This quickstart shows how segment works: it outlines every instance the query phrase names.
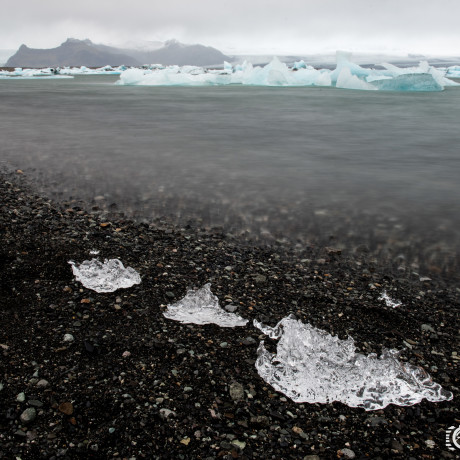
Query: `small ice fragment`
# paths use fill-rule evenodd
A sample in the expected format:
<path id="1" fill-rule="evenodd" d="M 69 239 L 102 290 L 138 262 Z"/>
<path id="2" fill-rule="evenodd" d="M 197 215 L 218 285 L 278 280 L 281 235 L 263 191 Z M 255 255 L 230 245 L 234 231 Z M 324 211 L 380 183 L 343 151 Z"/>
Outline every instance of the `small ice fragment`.
<path id="1" fill-rule="evenodd" d="M 98 250 L 92 250 L 88 253 L 90 254 L 93 255 L 97 255 L 101 252 Z"/>
<path id="2" fill-rule="evenodd" d="M 387 291 L 383 291 L 382 295 L 377 299 L 379 300 L 383 300 L 385 303 L 387 307 L 396 308 L 400 307 L 403 304 L 400 302 L 398 302 L 390 298 L 386 292 Z"/>
<path id="3" fill-rule="evenodd" d="M 71 334 L 68 333 L 64 335 L 63 341 L 66 342 L 73 342 L 74 340 L 74 336 Z"/>
<path id="4" fill-rule="evenodd" d="M 244 326 L 249 321 L 233 313 L 229 313 L 219 307 L 218 299 L 211 291 L 209 282 L 197 291 L 189 290 L 184 298 L 177 303 L 168 305 L 168 309 L 163 313 L 166 318 L 178 321 L 182 323 L 205 324 L 216 324 L 222 327 L 229 327 Z"/>
<path id="5" fill-rule="evenodd" d="M 397 359 L 399 353 L 395 350 L 384 350 L 381 357 L 371 354 L 367 356 L 357 353 L 353 339 L 342 340 L 308 324 L 304 324 L 292 315 L 283 319 L 273 328 L 263 326 L 255 320 L 254 325 L 263 332 L 279 338 L 276 356 L 266 350 L 263 340 L 259 345 L 256 368 L 260 376 L 269 384 L 296 402 L 321 403 L 329 403 L 339 401 L 351 407 L 361 407 L 368 411 L 382 409 L 390 404 L 405 406 L 416 404 L 425 398 L 430 401 L 437 402 L 452 399 L 453 395 L 431 380 L 430 376 L 421 368 L 407 363 L 402 363 Z"/>
<path id="6" fill-rule="evenodd" d="M 281 327 L 277 326 L 281 326 L 281 322 L 276 326 L 273 328 L 264 325 L 260 322 L 254 319 L 253 323 L 254 327 L 255 327 L 260 330 L 263 334 L 268 336 L 271 339 L 278 339 L 281 337 L 282 333 Z"/>
<path id="7" fill-rule="evenodd" d="M 125 268 L 120 260 L 116 259 L 105 260 L 103 263 L 96 259 L 90 261 L 86 260 L 78 266 L 72 261 L 68 261 L 72 265 L 72 269 L 77 281 L 81 282 L 86 288 L 93 290 L 99 293 L 113 292 L 120 288 L 128 288 L 141 282 L 140 276 L 133 268 L 129 267 Z"/>

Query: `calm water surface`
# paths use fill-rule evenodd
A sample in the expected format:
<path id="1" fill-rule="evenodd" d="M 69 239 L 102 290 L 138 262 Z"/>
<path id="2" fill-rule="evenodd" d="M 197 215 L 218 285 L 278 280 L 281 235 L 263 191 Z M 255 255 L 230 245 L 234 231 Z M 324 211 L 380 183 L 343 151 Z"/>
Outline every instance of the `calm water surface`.
<path id="1" fill-rule="evenodd" d="M 219 87 L 195 88 L 173 87 L 121 87 L 113 84 L 117 77 L 85 76 L 67 80 L 0 81 L 0 158 L 2 163 L 24 170 L 40 182 L 47 192 L 65 198 L 73 197 L 113 204 L 129 215 L 150 219 L 166 215 L 184 222 L 191 218 L 202 218 L 204 225 L 223 225 L 234 231 L 250 229 L 253 234 L 303 241 L 331 234 L 342 244 L 372 235 L 374 245 L 379 245 L 379 234 L 387 244 L 395 236 L 424 245 L 441 245 L 443 251 L 458 252 L 460 220 L 460 88 L 449 88 L 439 93 L 403 93 L 363 92 L 325 88 Z"/>

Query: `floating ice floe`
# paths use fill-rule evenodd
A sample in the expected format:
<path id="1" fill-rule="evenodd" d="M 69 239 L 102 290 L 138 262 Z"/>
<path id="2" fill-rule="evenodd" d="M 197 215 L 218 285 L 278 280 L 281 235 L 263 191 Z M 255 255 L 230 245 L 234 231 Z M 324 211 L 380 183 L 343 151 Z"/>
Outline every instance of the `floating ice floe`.
<path id="1" fill-rule="evenodd" d="M 402 304 L 403 303 L 394 300 L 389 297 L 386 291 L 383 291 L 383 292 L 379 298 L 378 299 L 384 301 L 387 307 L 396 308 L 400 307 Z"/>
<path id="2" fill-rule="evenodd" d="M 89 68 L 85 66 L 77 67 L 57 67 L 53 68 L 51 67 L 38 69 L 16 68 L 12 71 L 0 70 L 0 78 L 37 79 L 35 78 L 46 79 L 53 79 L 72 78 L 76 75 L 119 75 L 128 68 L 124 66 L 113 67 L 108 65 L 100 68 Z M 157 66 L 149 66 L 146 68 L 157 68 Z"/>
<path id="3" fill-rule="evenodd" d="M 56 69 L 52 68 L 31 69 L 15 68 L 15 71 L 0 70 L 0 79 L 64 79 L 74 78 L 69 75 L 61 75 Z"/>
<path id="4" fill-rule="evenodd" d="M 263 340 L 259 345 L 256 366 L 259 375 L 269 384 L 296 402 L 321 403 L 329 403 L 339 401 L 351 407 L 359 407 L 368 410 L 382 409 L 390 404 L 405 406 L 418 403 L 425 398 L 430 401 L 437 402 L 452 399 L 453 395 L 431 380 L 430 376 L 421 368 L 399 361 L 397 350 L 384 350 L 380 358 L 375 353 L 368 356 L 356 353 L 353 339 L 342 340 L 312 326 L 297 320 L 292 315 L 280 321 L 274 328 L 268 327 L 254 320 L 254 325 L 271 338 L 279 339 L 276 356 L 266 350 Z"/>
<path id="5" fill-rule="evenodd" d="M 119 75 L 128 68 L 122 65 L 123 66 L 114 67 L 107 65 L 102 67 L 96 68 L 89 68 L 85 66 L 77 67 L 64 67 L 56 69 L 59 74 L 64 75 Z"/>
<path id="6" fill-rule="evenodd" d="M 68 261 L 72 265 L 72 269 L 77 281 L 81 282 L 86 288 L 93 290 L 99 293 L 113 292 L 120 288 L 128 288 L 136 284 L 141 283 L 141 277 L 133 268 L 129 267 L 125 268 L 123 264 L 119 259 L 105 259 L 104 264 L 95 258 L 90 261 L 86 260 L 78 266 L 72 261 Z"/>
<path id="7" fill-rule="evenodd" d="M 182 323 L 191 323 L 200 325 L 212 323 L 222 327 L 230 327 L 243 326 L 247 324 L 247 320 L 233 313 L 229 313 L 219 307 L 218 299 L 211 291 L 209 282 L 197 291 L 189 290 L 184 298 L 174 304 L 168 305 L 167 310 L 163 313 L 166 318 L 178 321 Z"/>
<path id="8" fill-rule="evenodd" d="M 230 85 L 283 86 L 318 86 L 360 90 L 409 91 L 441 91 L 447 86 L 458 86 L 459 84 L 447 78 L 446 73 L 431 66 L 426 62 L 420 62 L 418 67 L 400 68 L 393 65 L 384 63 L 380 65 L 381 69 L 368 69 L 351 62 L 351 53 L 337 52 L 337 64 L 335 70 L 323 69 L 316 69 L 302 61 L 296 61 L 291 68 L 275 57 L 270 63 L 263 67 L 254 66 L 246 61 L 242 64 L 234 66 L 225 61 L 223 70 L 215 70 L 191 66 L 185 66 L 151 67 L 142 69 L 136 68 L 128 69 L 121 74 L 117 84 L 122 85 L 167 86 L 197 86 Z"/>
<path id="9" fill-rule="evenodd" d="M 446 77 L 455 78 L 460 78 L 460 66 L 451 66 L 446 69 Z"/>

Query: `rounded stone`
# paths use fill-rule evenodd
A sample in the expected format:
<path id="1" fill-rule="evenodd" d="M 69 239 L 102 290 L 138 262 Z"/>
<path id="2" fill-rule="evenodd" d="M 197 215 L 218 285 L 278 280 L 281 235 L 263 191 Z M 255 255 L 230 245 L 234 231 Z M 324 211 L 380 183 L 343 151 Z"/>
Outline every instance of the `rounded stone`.
<path id="1" fill-rule="evenodd" d="M 20 418 L 21 422 L 25 424 L 30 423 L 35 420 L 37 413 L 36 414 L 36 409 L 32 407 L 30 407 L 23 411 L 23 412 L 20 416 Z"/>
<path id="2" fill-rule="evenodd" d="M 235 401 L 243 400 L 244 396 L 244 390 L 243 386 L 239 383 L 236 382 L 231 384 L 229 390 L 231 398 Z"/>

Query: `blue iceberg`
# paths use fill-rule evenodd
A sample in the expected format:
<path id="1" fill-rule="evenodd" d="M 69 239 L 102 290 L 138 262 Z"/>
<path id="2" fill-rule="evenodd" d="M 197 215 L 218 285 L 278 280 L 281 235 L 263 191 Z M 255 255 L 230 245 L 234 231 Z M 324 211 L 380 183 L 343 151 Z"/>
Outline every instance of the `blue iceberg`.
<path id="1" fill-rule="evenodd" d="M 387 78 L 373 81 L 371 84 L 380 90 L 391 91 L 442 91 L 444 88 L 430 73 L 415 73 L 413 74 L 407 74 L 399 75 L 393 78 Z"/>

